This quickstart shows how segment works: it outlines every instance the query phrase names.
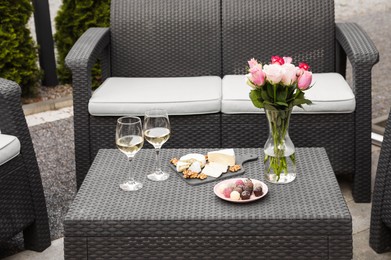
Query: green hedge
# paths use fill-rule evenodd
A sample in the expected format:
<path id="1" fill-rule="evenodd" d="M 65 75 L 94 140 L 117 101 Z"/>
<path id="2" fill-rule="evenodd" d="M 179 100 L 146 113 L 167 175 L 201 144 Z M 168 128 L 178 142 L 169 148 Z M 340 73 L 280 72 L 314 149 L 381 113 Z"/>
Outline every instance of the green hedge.
<path id="1" fill-rule="evenodd" d="M 54 36 L 58 54 L 57 58 L 58 66 L 57 66 L 59 78 L 62 83 L 71 83 L 71 73 L 65 64 L 65 58 L 71 48 L 80 36 L 90 27 L 109 27 L 110 5 L 110 0 L 63 0 L 63 3 L 55 19 L 56 32 Z M 93 83 L 95 88 L 99 83 L 100 76 L 99 69 L 95 66 L 93 73 L 94 82 Z"/>
<path id="2" fill-rule="evenodd" d="M 15 81 L 21 86 L 23 95 L 30 95 L 34 94 L 39 84 L 41 72 L 37 64 L 37 47 L 31 36 L 30 30 L 26 26 L 33 10 L 32 6 L 29 0 L 0 0 L 0 77 Z"/>

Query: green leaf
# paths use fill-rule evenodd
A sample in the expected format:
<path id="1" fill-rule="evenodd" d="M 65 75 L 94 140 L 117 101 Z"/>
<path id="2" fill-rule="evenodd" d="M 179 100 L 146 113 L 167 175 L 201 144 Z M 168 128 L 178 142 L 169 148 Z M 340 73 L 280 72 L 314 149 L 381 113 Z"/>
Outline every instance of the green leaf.
<path id="1" fill-rule="evenodd" d="M 263 100 L 261 96 L 260 95 L 260 91 L 256 90 L 251 90 L 249 96 L 254 106 L 258 108 L 264 108 L 263 102 L 262 102 Z"/>
<path id="2" fill-rule="evenodd" d="M 272 99 L 273 98 L 269 97 L 268 92 L 262 89 L 261 90 L 261 96 L 263 100 L 267 101 L 271 101 Z"/>
<path id="3" fill-rule="evenodd" d="M 267 93 L 270 98 L 268 99 L 270 100 L 274 100 L 274 94 L 273 85 L 267 84 L 266 87 Z"/>
<path id="4" fill-rule="evenodd" d="M 264 102 L 264 107 L 269 110 L 275 111 L 279 111 L 272 105 L 266 104 L 266 102 Z"/>
<path id="5" fill-rule="evenodd" d="M 293 105 L 295 106 L 305 104 L 311 104 L 313 103 L 309 100 L 302 98 L 297 98 L 293 101 Z"/>
<path id="6" fill-rule="evenodd" d="M 287 96 L 288 92 L 287 94 L 287 89 L 283 88 L 285 89 L 278 90 L 277 93 L 277 100 L 278 102 L 276 103 L 281 102 L 286 103 Z"/>
<path id="7" fill-rule="evenodd" d="M 284 102 L 276 102 L 276 104 L 283 106 L 289 107 L 288 106 L 288 104 Z"/>
<path id="8" fill-rule="evenodd" d="M 300 91 L 299 92 L 299 93 L 297 97 L 295 98 L 300 99 L 304 99 L 304 93 Z"/>

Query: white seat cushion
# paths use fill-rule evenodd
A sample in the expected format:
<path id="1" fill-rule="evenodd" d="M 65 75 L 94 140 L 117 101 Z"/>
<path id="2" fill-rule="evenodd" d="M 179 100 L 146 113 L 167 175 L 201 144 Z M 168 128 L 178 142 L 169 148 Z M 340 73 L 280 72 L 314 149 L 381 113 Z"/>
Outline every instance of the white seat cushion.
<path id="1" fill-rule="evenodd" d="M 157 108 L 166 109 L 170 115 L 179 115 L 206 114 L 220 112 L 221 108 L 221 78 L 217 76 L 205 76 L 201 77 L 163 78 L 122 78 L 118 77 L 108 78 L 93 94 L 89 102 L 89 114 L 96 116 L 114 116 L 133 115 L 140 116 L 144 115 L 145 111 L 152 108 Z"/>
<path id="2" fill-rule="evenodd" d="M 350 87 L 342 76 L 337 73 L 314 73 L 313 76 L 312 83 L 313 87 L 305 92 L 305 97 L 314 103 L 310 105 L 303 105 L 304 110 L 296 106 L 295 106 L 292 113 L 310 113 L 314 114 L 327 113 L 351 113 L 355 111 L 356 102 L 355 97 Z M 252 103 L 249 97 L 249 93 L 252 88 L 246 84 L 244 75 L 227 75 L 223 78 L 222 87 L 222 112 L 229 114 L 254 113 L 264 113 L 264 109 L 256 108 Z"/>
<path id="3" fill-rule="evenodd" d="M 2 165 L 18 155 L 19 155 L 21 146 L 19 141 L 17 137 L 9 135 L 4 134 L 0 134 L 0 165 Z"/>

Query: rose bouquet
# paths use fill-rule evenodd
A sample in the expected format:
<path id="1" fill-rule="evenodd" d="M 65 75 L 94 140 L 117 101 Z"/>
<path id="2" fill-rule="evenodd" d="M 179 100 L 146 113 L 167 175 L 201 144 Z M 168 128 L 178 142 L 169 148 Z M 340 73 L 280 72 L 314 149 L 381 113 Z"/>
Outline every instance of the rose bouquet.
<path id="1" fill-rule="evenodd" d="M 305 63 L 299 63 L 299 68 L 290 62 L 292 62 L 292 57 L 286 57 L 272 56 L 271 60 L 271 64 L 266 64 L 262 66 L 257 60 L 253 59 L 248 61 L 249 67 L 249 72 L 246 76 L 246 83 L 253 88 L 250 93 L 250 97 L 255 107 L 271 109 L 290 109 L 294 106 L 299 106 L 300 108 L 302 104 L 311 104 L 311 101 L 304 98 L 304 91 L 309 89 L 312 79 L 312 72 L 309 71 L 309 66 Z"/>
<path id="2" fill-rule="evenodd" d="M 249 66 L 246 82 L 252 89 L 249 95 L 251 100 L 255 107 L 265 109 L 270 131 L 268 140 L 265 145 L 265 174 L 272 174 L 266 178 L 273 182 L 279 183 L 280 179 L 280 174 L 283 172 L 287 175 L 289 171 L 294 171 L 294 180 L 295 176 L 295 160 L 294 147 L 289 137 L 288 130 L 291 111 L 294 106 L 298 106 L 302 108 L 302 104 L 311 104 L 310 100 L 306 99 L 304 91 L 308 90 L 311 86 L 312 74 L 309 70 L 308 64 L 300 62 L 298 67 L 292 64 L 292 57 L 286 57 L 272 56 L 270 64 L 263 65 L 253 58 L 248 62 Z M 294 170 L 288 169 L 290 164 Z M 290 182 L 285 180 L 283 182 Z"/>

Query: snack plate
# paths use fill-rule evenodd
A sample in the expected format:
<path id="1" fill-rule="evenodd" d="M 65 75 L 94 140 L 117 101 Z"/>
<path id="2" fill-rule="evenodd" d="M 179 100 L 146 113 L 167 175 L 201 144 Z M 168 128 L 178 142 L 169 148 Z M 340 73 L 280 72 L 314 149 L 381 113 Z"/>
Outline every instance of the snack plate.
<path id="1" fill-rule="evenodd" d="M 193 186 L 216 181 L 217 180 L 229 179 L 230 178 L 241 175 L 245 172 L 243 165 L 245 162 L 250 161 L 257 160 L 258 158 L 259 157 L 255 154 L 247 154 L 243 155 L 236 155 L 235 159 L 237 164 L 241 166 L 240 170 L 236 172 L 231 172 L 227 171 L 227 172 L 222 174 L 220 177 L 216 178 L 209 176 L 205 179 L 204 180 L 196 179 L 187 179 L 183 178 L 183 174 L 181 173 L 176 171 L 176 166 L 169 162 L 169 165 L 176 175 L 188 184 Z"/>
<path id="2" fill-rule="evenodd" d="M 244 181 L 246 179 L 244 178 L 233 178 L 235 179 L 231 179 L 225 180 L 220 182 L 214 186 L 214 193 L 220 198 L 227 201 L 235 203 L 246 203 L 254 201 L 259 199 L 265 196 L 268 192 L 268 186 L 263 182 L 255 179 L 251 179 L 252 183 L 253 181 L 254 186 L 258 186 L 261 185 L 262 187 L 263 194 L 261 196 L 257 197 L 252 193 L 249 200 L 233 200 L 224 196 L 222 192 L 224 186 L 225 187 L 231 183 L 235 183 L 235 181 L 240 179 Z"/>

